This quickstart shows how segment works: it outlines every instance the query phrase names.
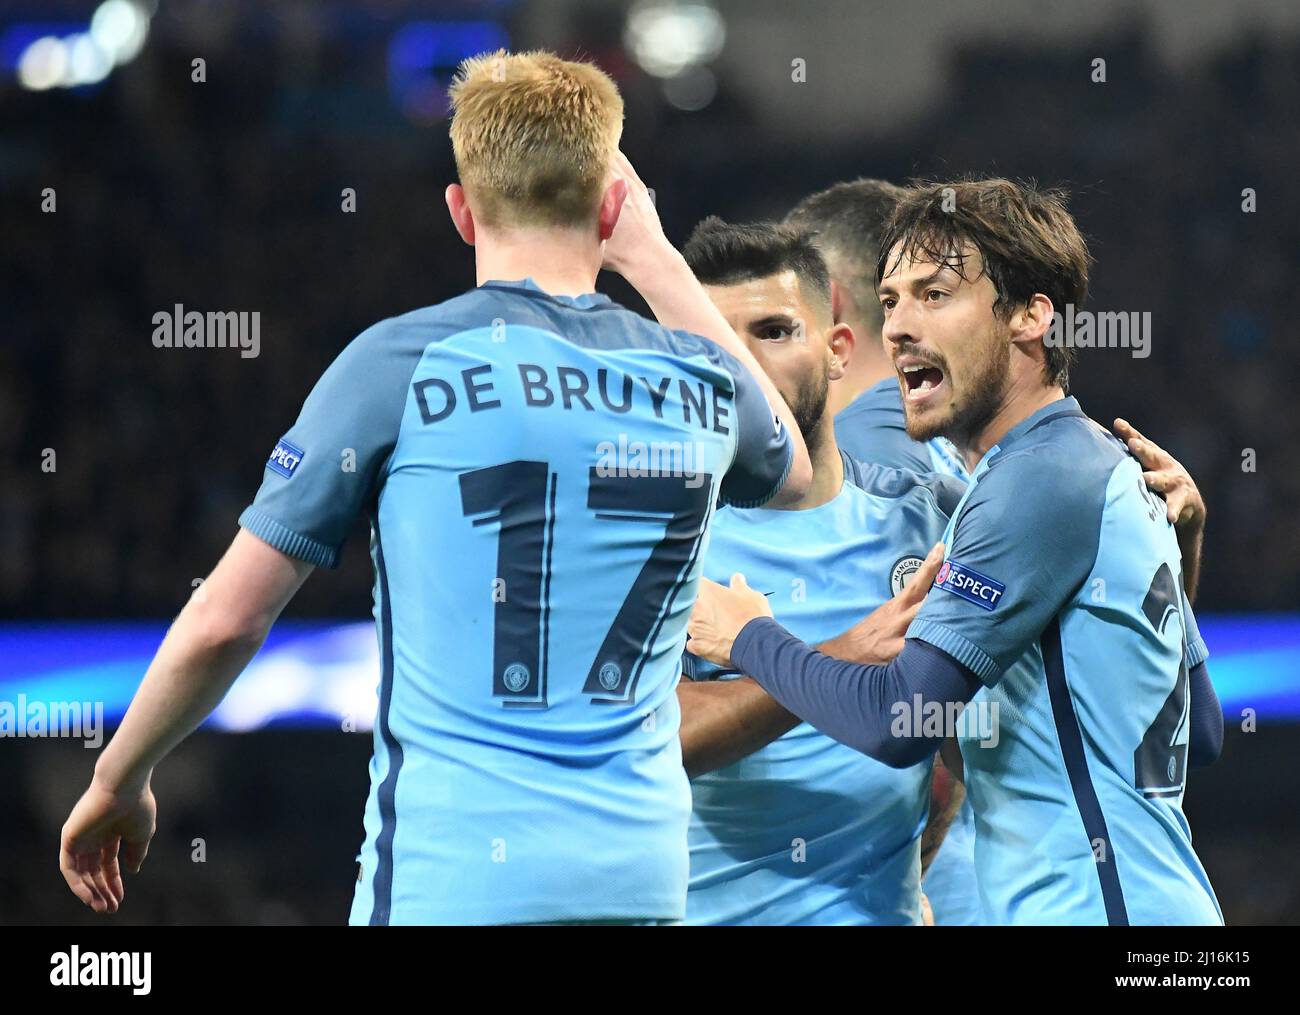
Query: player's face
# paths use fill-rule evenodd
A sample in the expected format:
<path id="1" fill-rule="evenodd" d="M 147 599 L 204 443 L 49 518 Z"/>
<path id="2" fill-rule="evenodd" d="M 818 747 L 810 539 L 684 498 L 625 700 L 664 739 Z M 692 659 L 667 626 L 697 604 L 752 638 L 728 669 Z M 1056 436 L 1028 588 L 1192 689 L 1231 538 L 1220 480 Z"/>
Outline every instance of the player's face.
<path id="1" fill-rule="evenodd" d="M 797 274 L 792 270 L 759 279 L 723 286 L 705 286 L 708 295 L 737 334 L 747 345 L 788 404 L 805 439 L 810 439 L 825 411 L 829 384 L 830 358 L 827 331 L 831 324 L 828 312 L 818 313 L 803 297 Z"/>
<path id="2" fill-rule="evenodd" d="M 990 279 L 982 273 L 979 253 L 971 249 L 962 268 L 965 278 L 950 266 L 904 259 L 900 263 L 892 250 L 889 263 L 892 272 L 880 281 L 879 296 L 884 314 L 883 336 L 898 375 L 909 436 L 918 441 L 946 435 L 962 446 L 966 438 L 980 431 L 1000 407 L 1010 384 L 1010 329 L 992 311 L 998 295 Z"/>

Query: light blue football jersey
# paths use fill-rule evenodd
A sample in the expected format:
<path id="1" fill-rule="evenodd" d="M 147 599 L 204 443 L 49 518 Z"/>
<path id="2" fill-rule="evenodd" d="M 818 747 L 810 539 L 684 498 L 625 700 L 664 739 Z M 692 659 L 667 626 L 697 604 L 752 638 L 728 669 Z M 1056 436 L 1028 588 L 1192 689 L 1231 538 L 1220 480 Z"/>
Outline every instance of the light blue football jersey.
<path id="1" fill-rule="evenodd" d="M 941 437 L 920 443 L 908 437 L 901 393 L 897 379 L 891 375 L 862 393 L 835 417 L 835 432 L 838 445 L 861 462 L 922 473 L 934 472 L 964 481 L 970 478 L 959 453 L 949 440 Z M 963 801 L 926 873 L 923 885 L 937 925 L 978 925 L 982 920 L 974 863 L 974 816 L 969 800 Z"/>
<path id="2" fill-rule="evenodd" d="M 240 525 L 288 554 L 331 567 L 357 514 L 369 515 L 382 672 L 360 868 L 350 919 L 353 924 L 559 922 L 573 920 L 678 920 L 685 914 L 689 787 L 681 766 L 676 681 L 714 503 L 756 505 L 777 492 L 790 467 L 791 447 L 752 376 L 733 358 L 701 337 L 669 331 L 596 295 L 553 297 L 527 281 L 488 284 L 449 301 L 382 322 L 356 338 L 325 372 L 268 462 L 264 483 Z"/>
<path id="3" fill-rule="evenodd" d="M 905 414 L 898 380 L 892 374 L 865 391 L 835 416 L 835 439 L 841 449 L 864 464 L 878 464 L 923 474 L 933 472 L 965 480 L 969 477 L 960 454 L 949 440 L 939 437 L 923 442 L 914 441 L 906 432 Z"/>
<path id="4" fill-rule="evenodd" d="M 1180 551 L 1163 502 L 1147 490 L 1140 467 L 1120 442 L 1083 414 L 1074 398 L 1065 398 L 1045 407 L 1015 427 L 982 458 L 944 537 L 949 553 L 908 635 L 932 643 L 972 669 L 986 685 L 971 699 L 961 743 L 967 791 L 976 817 L 976 868 L 985 918 L 998 924 L 1221 924 L 1218 902 L 1193 847 L 1183 808 L 1188 737 L 1188 670 L 1208 656 L 1182 589 Z"/>
<path id="5" fill-rule="evenodd" d="M 928 808 L 930 764 L 897 771 L 830 739 L 805 723 L 740 761 L 693 779 L 687 924 L 913 924 L 920 921 L 919 843 Z M 809 510 L 724 509 L 716 517 L 703 571 L 725 585 L 733 573 L 742 572 L 751 586 L 769 595 L 776 619 L 813 645 L 842 633 L 901 589 L 942 533 L 963 488 L 940 477 L 921 477 L 878 466 L 862 466 L 845 456 L 845 483 L 836 498 Z"/>

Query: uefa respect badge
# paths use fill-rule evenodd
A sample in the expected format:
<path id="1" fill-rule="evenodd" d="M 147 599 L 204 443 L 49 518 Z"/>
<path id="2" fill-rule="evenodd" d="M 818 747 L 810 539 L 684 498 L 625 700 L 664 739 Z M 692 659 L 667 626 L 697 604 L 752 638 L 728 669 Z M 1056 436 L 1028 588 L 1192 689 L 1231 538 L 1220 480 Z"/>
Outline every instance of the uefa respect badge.
<path id="1" fill-rule="evenodd" d="M 281 439 L 271 453 L 267 462 L 267 467 L 287 478 L 291 478 L 302 459 L 304 454 L 303 450 L 286 440 Z"/>
<path id="2" fill-rule="evenodd" d="M 947 560 L 942 564 L 934 582 L 934 587 L 944 589 L 986 610 L 993 611 L 1005 592 L 1005 586 L 1001 583 L 953 560 Z"/>

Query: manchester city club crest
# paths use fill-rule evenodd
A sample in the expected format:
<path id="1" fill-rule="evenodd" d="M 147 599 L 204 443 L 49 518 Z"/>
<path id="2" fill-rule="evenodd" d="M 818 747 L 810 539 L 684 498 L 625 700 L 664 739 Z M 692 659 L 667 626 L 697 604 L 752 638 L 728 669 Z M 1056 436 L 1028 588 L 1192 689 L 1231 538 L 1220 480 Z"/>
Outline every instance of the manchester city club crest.
<path id="1" fill-rule="evenodd" d="M 915 555 L 909 555 L 898 560 L 891 570 L 890 583 L 892 595 L 897 595 L 908 584 L 924 562 L 924 557 Z"/>
<path id="2" fill-rule="evenodd" d="M 599 669 L 599 681 L 602 687 L 606 690 L 612 691 L 618 687 L 622 678 L 621 668 L 615 662 L 607 662 Z"/>
<path id="3" fill-rule="evenodd" d="M 521 663 L 515 663 L 508 666 L 504 672 L 504 683 L 509 691 L 517 693 L 525 689 L 530 681 L 530 674 L 528 668 Z"/>

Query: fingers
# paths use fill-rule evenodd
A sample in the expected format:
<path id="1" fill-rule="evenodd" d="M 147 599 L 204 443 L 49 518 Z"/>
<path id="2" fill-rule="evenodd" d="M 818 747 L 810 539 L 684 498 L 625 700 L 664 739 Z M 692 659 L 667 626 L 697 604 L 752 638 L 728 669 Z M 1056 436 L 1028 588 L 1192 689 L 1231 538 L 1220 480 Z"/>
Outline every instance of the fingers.
<path id="1" fill-rule="evenodd" d="M 648 190 L 625 155 L 621 151 L 617 151 L 612 164 L 615 179 L 620 178 L 626 181 L 629 186 L 629 196 L 649 201 Z"/>
<path id="2" fill-rule="evenodd" d="M 112 845 L 103 847 L 100 851 L 93 874 L 95 884 L 107 904 L 107 913 L 116 913 L 120 900 L 110 884 L 109 872 L 111 863 L 113 869 L 116 870 L 116 840 Z"/>
<path id="3" fill-rule="evenodd" d="M 107 887 L 114 900 L 114 910 L 119 906 L 124 897 L 124 889 L 118 855 L 120 844 L 120 837 L 104 848 L 104 855 L 103 868 Z"/>
<path id="4" fill-rule="evenodd" d="M 79 859 L 65 847 L 60 850 L 60 869 L 71 891 L 88 907 L 102 911 L 96 904 L 99 897 L 92 881 L 81 874 Z"/>
<path id="5" fill-rule="evenodd" d="M 63 847 L 60 865 L 70 889 L 85 904 L 98 913 L 114 912 L 116 905 L 108 890 L 108 886 L 102 870 L 103 850 L 80 851 L 76 845 Z"/>
<path id="6" fill-rule="evenodd" d="M 730 588 L 734 590 L 746 590 L 749 588 L 743 574 L 739 573 L 734 573 L 730 580 Z"/>
<path id="7" fill-rule="evenodd" d="M 1174 459 L 1160 447 L 1151 442 L 1134 438 L 1128 442 L 1128 447 L 1143 468 L 1148 470 L 1167 469 L 1175 464 Z"/>
<path id="8" fill-rule="evenodd" d="M 644 188 L 644 185 L 632 164 L 625 154 L 620 150 L 616 150 L 615 162 L 623 173 L 638 185 Z"/>
<path id="9" fill-rule="evenodd" d="M 902 608 L 897 615 L 899 631 L 905 632 L 924 604 L 925 597 L 924 593 L 920 598 L 913 601 Z"/>
<path id="10" fill-rule="evenodd" d="M 1113 423 L 1113 428 L 1117 436 L 1126 442 L 1132 438 L 1142 439 L 1142 434 L 1130 423 L 1126 420 L 1122 418 L 1116 418 Z"/>
<path id="11" fill-rule="evenodd" d="M 1122 418 L 1115 418 L 1114 423 L 1115 434 L 1133 451 L 1136 445 L 1155 447 L 1157 447 L 1129 422 Z"/>
<path id="12" fill-rule="evenodd" d="M 1148 488 L 1162 496 L 1166 503 L 1168 520 L 1172 523 L 1176 523 L 1186 514 L 1194 514 L 1193 494 L 1184 475 L 1170 470 L 1148 471 L 1143 473 L 1143 478 Z"/>
<path id="13" fill-rule="evenodd" d="M 920 567 L 898 596 L 901 605 L 914 606 L 918 607 L 925 598 L 943 562 L 945 549 L 943 542 L 938 542 L 932 548 Z"/>
<path id="14" fill-rule="evenodd" d="M 1151 441 L 1124 419 L 1118 417 L 1114 422 L 1115 431 L 1144 468 L 1150 470 L 1168 468 L 1175 461 L 1163 448 Z"/>
<path id="15" fill-rule="evenodd" d="M 126 869 L 132 873 L 138 874 L 147 855 L 150 841 L 146 839 L 141 842 L 125 841 L 122 856 L 122 863 Z"/>

